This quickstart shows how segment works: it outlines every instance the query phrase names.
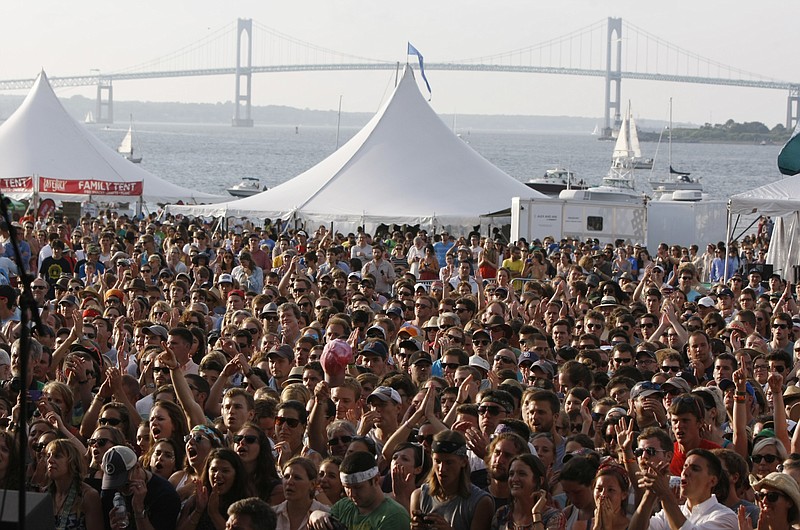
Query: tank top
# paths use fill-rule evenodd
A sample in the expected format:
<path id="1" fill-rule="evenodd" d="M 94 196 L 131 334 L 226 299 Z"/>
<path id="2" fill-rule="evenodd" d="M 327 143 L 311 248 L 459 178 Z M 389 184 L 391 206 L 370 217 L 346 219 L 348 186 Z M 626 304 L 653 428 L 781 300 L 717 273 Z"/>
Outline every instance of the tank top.
<path id="1" fill-rule="evenodd" d="M 461 529 L 470 529 L 477 505 L 482 498 L 489 495 L 487 491 L 482 490 L 474 485 L 470 485 L 470 493 L 468 497 L 456 496 L 446 501 L 441 502 L 430 494 L 428 483 L 421 486 L 421 492 L 419 502 L 421 511 L 425 513 L 435 513 L 444 517 L 450 524 L 452 528 Z"/>

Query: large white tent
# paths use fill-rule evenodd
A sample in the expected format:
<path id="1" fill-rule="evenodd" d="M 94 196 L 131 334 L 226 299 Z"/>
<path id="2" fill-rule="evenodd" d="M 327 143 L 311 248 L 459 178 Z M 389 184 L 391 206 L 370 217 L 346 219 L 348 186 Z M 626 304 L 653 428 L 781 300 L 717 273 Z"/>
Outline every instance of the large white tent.
<path id="1" fill-rule="evenodd" d="M 131 163 L 102 142 L 68 114 L 54 92 L 43 70 L 22 104 L 0 127 L 0 178 L 6 181 L 31 177 L 36 181 L 42 177 L 58 183 L 94 183 L 97 189 L 104 189 L 104 183 L 112 183 L 118 188 L 142 183 L 142 200 L 153 203 L 176 202 L 215 202 L 223 199 L 218 196 L 199 192 L 170 183 Z M 88 198 L 87 193 L 50 193 L 39 191 L 39 197 L 57 200 L 83 201 Z M 91 194 L 93 199 L 101 201 L 118 201 L 125 198 L 118 195 L 104 195 L 99 192 Z M 33 191 L 6 192 L 12 198 L 27 198 Z"/>
<path id="2" fill-rule="evenodd" d="M 311 224 L 335 222 L 337 230 L 351 230 L 362 224 L 372 230 L 379 223 L 418 224 L 429 227 L 478 225 L 482 214 L 509 208 L 512 197 L 535 198 L 545 197 L 494 166 L 453 133 L 436 114 L 420 93 L 411 70 L 408 66 L 390 98 L 364 128 L 338 150 L 309 170 L 265 192 L 246 198 L 208 206 L 168 206 L 168 212 L 208 216 L 291 219 Z"/>
<path id="3" fill-rule="evenodd" d="M 742 215 L 755 214 L 774 217 L 775 224 L 767 256 L 767 262 L 773 265 L 775 272 L 779 273 L 785 279 L 794 281 L 793 276 L 794 267 L 800 265 L 800 175 L 790 177 L 732 196 L 729 202 L 729 210 L 732 215 Z"/>

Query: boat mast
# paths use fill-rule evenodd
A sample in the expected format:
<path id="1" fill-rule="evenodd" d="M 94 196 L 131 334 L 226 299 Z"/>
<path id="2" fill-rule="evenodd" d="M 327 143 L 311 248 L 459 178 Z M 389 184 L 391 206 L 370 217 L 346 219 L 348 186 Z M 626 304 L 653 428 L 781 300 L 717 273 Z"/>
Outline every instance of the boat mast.
<path id="1" fill-rule="evenodd" d="M 336 148 L 334 149 L 338 149 L 339 145 L 340 127 L 341 113 L 342 99 L 343 95 L 340 95 L 338 109 L 337 123 L 336 138 Z"/>
<path id="2" fill-rule="evenodd" d="M 672 97 L 670 97 L 669 102 L 669 125 L 668 148 L 668 157 L 670 172 L 672 169 L 671 159 L 672 151 L 672 130 L 673 126 L 672 119 Z"/>

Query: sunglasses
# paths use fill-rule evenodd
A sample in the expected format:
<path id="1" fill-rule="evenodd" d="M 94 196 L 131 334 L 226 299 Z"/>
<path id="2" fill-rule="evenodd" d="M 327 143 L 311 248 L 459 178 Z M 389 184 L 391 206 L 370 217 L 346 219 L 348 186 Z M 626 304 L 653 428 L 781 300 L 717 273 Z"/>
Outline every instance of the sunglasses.
<path id="1" fill-rule="evenodd" d="M 258 443 L 258 436 L 254 435 L 234 435 L 232 438 L 235 445 L 244 441 L 244 442 L 249 445 Z"/>
<path id="2" fill-rule="evenodd" d="M 474 339 L 471 341 L 473 345 L 486 346 L 490 344 L 490 341 L 485 339 Z"/>
<path id="3" fill-rule="evenodd" d="M 493 358 L 495 362 L 501 362 L 510 364 L 514 364 L 516 362 L 515 361 L 507 357 L 501 355 L 497 355 Z"/>
<path id="4" fill-rule="evenodd" d="M 774 371 L 782 374 L 786 369 L 787 368 L 781 365 L 777 365 L 772 368 Z"/>
<path id="5" fill-rule="evenodd" d="M 767 455 L 754 455 L 751 457 L 752 461 L 756 464 L 760 464 L 762 460 L 769 464 L 776 462 L 779 458 L 778 456 L 769 454 Z"/>
<path id="6" fill-rule="evenodd" d="M 91 438 L 87 440 L 87 442 L 89 446 L 96 446 L 101 448 L 106 446 L 108 443 L 112 441 L 111 439 L 107 438 Z"/>
<path id="7" fill-rule="evenodd" d="M 43 451 L 47 445 L 48 444 L 43 442 L 41 443 L 33 443 L 31 447 L 34 451 L 38 453 Z"/>
<path id="8" fill-rule="evenodd" d="M 459 363 L 442 363 L 442 366 L 447 369 L 455 370 L 461 366 Z"/>
<path id="9" fill-rule="evenodd" d="M 478 413 L 481 415 L 488 413 L 492 416 L 497 416 L 504 410 L 500 407 L 495 405 L 482 405 L 478 407 Z"/>
<path id="10" fill-rule="evenodd" d="M 433 444 L 432 443 L 434 436 L 434 435 L 431 434 L 427 435 L 418 434 L 416 437 L 417 442 L 421 444 L 425 443 L 429 444 Z"/>
<path id="11" fill-rule="evenodd" d="M 104 426 L 115 426 L 113 427 L 119 426 L 122 422 L 122 420 L 118 418 L 100 418 L 98 421 L 99 425 Z"/>
<path id="12" fill-rule="evenodd" d="M 327 441 L 327 445 L 330 447 L 340 444 L 345 445 L 351 444 L 353 437 L 345 435 L 345 436 L 336 437 L 332 438 Z"/>
<path id="13" fill-rule="evenodd" d="M 194 443 L 199 445 L 206 437 L 198 433 L 193 435 L 189 434 L 185 435 L 184 438 L 184 442 L 187 443 L 190 441 L 194 441 Z"/>
<path id="14" fill-rule="evenodd" d="M 171 370 L 167 367 L 153 367 L 152 370 L 154 374 L 161 373 L 169 373 L 170 371 Z"/>
<path id="15" fill-rule="evenodd" d="M 632 360 L 632 358 L 613 358 L 613 361 L 618 364 L 626 364 L 631 362 Z"/>
<path id="16" fill-rule="evenodd" d="M 666 452 L 661 449 L 657 449 L 653 447 L 648 447 L 646 448 L 637 448 L 633 450 L 635 457 L 639 458 L 646 454 L 651 457 L 656 455 L 659 452 Z"/>
<path id="17" fill-rule="evenodd" d="M 681 370 L 680 366 L 661 366 L 661 371 L 664 372 L 669 372 L 676 373 L 680 371 Z"/>
<path id="18" fill-rule="evenodd" d="M 785 494 L 775 491 L 766 492 L 755 491 L 754 494 L 757 501 L 766 501 L 770 503 L 775 503 L 781 497 L 785 497 Z"/>
<path id="19" fill-rule="evenodd" d="M 783 330 L 788 329 L 788 325 L 787 324 L 783 324 L 775 323 L 776 324 L 772 324 L 772 329 L 781 329 Z"/>
<path id="20" fill-rule="evenodd" d="M 276 416 L 275 421 L 275 426 L 281 426 L 286 423 L 290 428 L 296 428 L 300 424 L 300 420 L 295 418 L 288 418 L 281 416 Z"/>

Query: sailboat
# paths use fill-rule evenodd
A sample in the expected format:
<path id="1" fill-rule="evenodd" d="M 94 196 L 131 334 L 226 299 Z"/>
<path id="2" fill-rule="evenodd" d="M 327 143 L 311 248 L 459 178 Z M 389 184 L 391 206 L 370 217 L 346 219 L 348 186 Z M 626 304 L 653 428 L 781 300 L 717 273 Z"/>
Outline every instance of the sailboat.
<path id="1" fill-rule="evenodd" d="M 118 153 L 122 154 L 125 158 L 133 163 L 140 163 L 142 159 L 142 156 L 134 157 L 134 140 L 133 119 L 131 114 L 129 129 L 117 149 Z"/>
<path id="2" fill-rule="evenodd" d="M 600 131 L 599 126 L 597 123 L 591 133 L 592 136 L 598 136 L 600 135 Z"/>
<path id="3" fill-rule="evenodd" d="M 690 172 L 681 171 L 673 169 L 672 160 L 672 98 L 670 98 L 670 104 L 668 146 L 668 156 L 669 174 L 663 177 L 650 179 L 650 184 L 657 196 L 662 199 L 667 195 L 673 197 L 675 192 L 689 192 L 698 197 L 702 195 L 702 185 L 699 178 L 692 178 Z"/>
<path id="4" fill-rule="evenodd" d="M 629 203 L 640 203 L 645 199 L 644 195 L 635 189 L 635 160 L 631 137 L 632 125 L 632 117 L 629 104 L 628 111 L 622 121 L 612 155 L 612 163 L 607 175 L 603 177 L 601 185 L 590 187 L 586 189 L 568 189 L 560 192 L 559 199 L 594 200 Z M 635 138 L 634 145 L 638 144 L 638 138 Z"/>
<path id="5" fill-rule="evenodd" d="M 633 162 L 633 167 L 636 169 L 652 169 L 653 165 L 653 158 L 643 158 L 641 152 L 638 136 L 638 131 L 632 114 L 629 118 L 629 135 L 630 147 L 632 152 Z"/>
<path id="6" fill-rule="evenodd" d="M 91 110 L 87 112 L 87 113 L 84 120 L 84 123 L 88 124 L 92 124 L 96 123 L 96 121 Z"/>

